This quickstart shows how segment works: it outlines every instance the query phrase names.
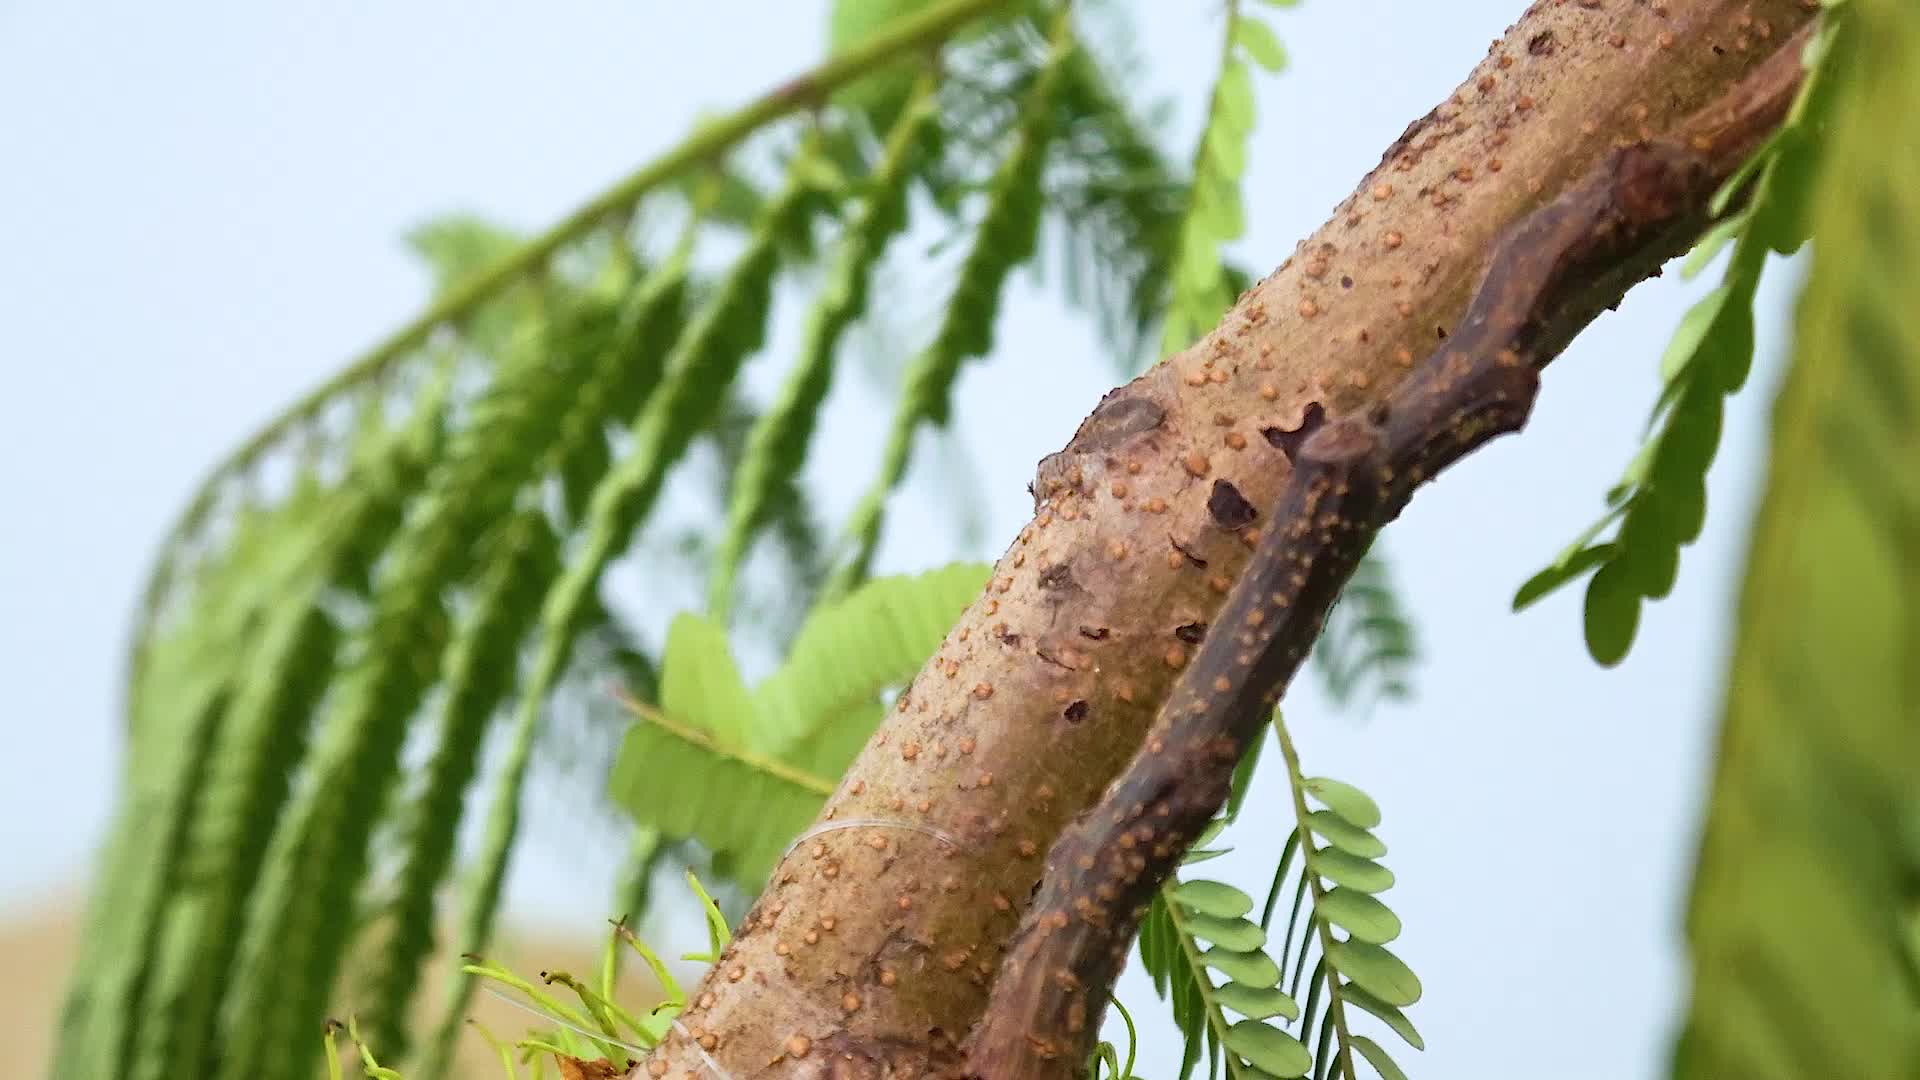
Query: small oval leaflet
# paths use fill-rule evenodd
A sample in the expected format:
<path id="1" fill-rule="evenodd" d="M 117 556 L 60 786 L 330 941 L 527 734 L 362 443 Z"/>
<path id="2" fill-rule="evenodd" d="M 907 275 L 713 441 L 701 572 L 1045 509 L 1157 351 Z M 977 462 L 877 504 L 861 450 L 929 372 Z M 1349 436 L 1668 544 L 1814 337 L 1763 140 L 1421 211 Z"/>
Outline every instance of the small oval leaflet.
<path id="1" fill-rule="evenodd" d="M 1180 922 L 1195 937 L 1239 952 L 1249 952 L 1262 949 L 1267 943 L 1267 933 L 1258 925 L 1244 918 L 1227 919 L 1196 912 L 1183 917 Z"/>
<path id="2" fill-rule="evenodd" d="M 1313 811 L 1308 818 L 1310 828 L 1325 838 L 1335 847 L 1357 857 L 1368 859 L 1376 859 L 1385 855 L 1387 850 L 1386 845 L 1371 833 L 1353 824 L 1329 810 Z"/>
<path id="3" fill-rule="evenodd" d="M 1382 1021 L 1411 1046 L 1418 1050 L 1425 1050 L 1424 1040 L 1402 1010 L 1381 1000 L 1358 985 L 1351 983 L 1344 983 L 1339 990 L 1344 1003 L 1359 1007 Z"/>
<path id="4" fill-rule="evenodd" d="M 1384 1080 L 1408 1080 L 1406 1074 L 1378 1043 L 1365 1036 L 1352 1036 L 1351 1045 L 1360 1052 Z"/>
<path id="5" fill-rule="evenodd" d="M 1275 961 L 1263 951 L 1243 952 L 1217 947 L 1203 953 L 1201 959 L 1206 966 L 1219 971 L 1235 982 L 1256 989 L 1269 989 L 1278 985 L 1281 974 Z"/>
<path id="6" fill-rule="evenodd" d="M 1301 1042 L 1281 1030 L 1257 1021 L 1245 1020 L 1230 1027 L 1225 1039 L 1226 1048 L 1254 1066 L 1277 1077 L 1293 1078 L 1306 1076 L 1312 1065 L 1311 1055 Z"/>
<path id="7" fill-rule="evenodd" d="M 1422 989 L 1419 979 L 1403 961 L 1383 947 L 1358 941 L 1335 942 L 1327 951 L 1327 958 L 1340 973 L 1388 1004 L 1401 1007 L 1412 1005 L 1421 997 Z"/>
<path id="8" fill-rule="evenodd" d="M 1363 829 L 1376 828 L 1382 821 L 1381 811 L 1373 799 L 1360 789 L 1344 782 L 1324 777 L 1304 779 L 1302 786 L 1314 799 L 1349 822 Z"/>
<path id="9" fill-rule="evenodd" d="M 1261 989 L 1238 983 L 1230 983 L 1215 990 L 1215 999 L 1221 1006 L 1252 1020 L 1266 1020 L 1276 1016 L 1282 1016 L 1289 1020 L 1298 1019 L 1301 1010 L 1291 996 L 1276 987 Z"/>
<path id="10" fill-rule="evenodd" d="M 1172 890 L 1172 897 L 1194 911 L 1224 919 L 1240 918 L 1253 909 L 1253 901 L 1245 892 L 1224 883 L 1203 879 L 1182 882 Z"/>
<path id="11" fill-rule="evenodd" d="M 1312 869 L 1322 877 L 1340 886 L 1368 893 L 1377 893 L 1385 891 L 1393 886 L 1395 878 L 1391 870 L 1370 859 L 1360 857 L 1333 847 L 1315 849 L 1309 859 Z"/>
<path id="12" fill-rule="evenodd" d="M 1348 932 L 1354 940 L 1374 944 L 1384 944 L 1398 937 L 1402 928 L 1401 920 L 1392 910 L 1372 896 L 1360 891 L 1343 888 L 1337 888 L 1324 895 L 1316 906 L 1317 913 L 1336 926 Z"/>

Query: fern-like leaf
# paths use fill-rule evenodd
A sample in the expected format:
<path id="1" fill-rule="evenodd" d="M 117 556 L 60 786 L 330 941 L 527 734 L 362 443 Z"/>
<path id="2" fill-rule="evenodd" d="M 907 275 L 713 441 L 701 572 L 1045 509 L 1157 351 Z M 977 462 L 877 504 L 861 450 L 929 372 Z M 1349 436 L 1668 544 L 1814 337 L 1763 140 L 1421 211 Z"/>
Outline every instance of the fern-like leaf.
<path id="1" fill-rule="evenodd" d="M 448 633 L 445 591 L 468 574 L 480 549 L 474 539 L 506 520 L 521 489 L 539 479 L 560 418 L 574 405 L 567 387 L 600 359 L 617 324 L 618 305 L 609 297 L 588 294 L 527 330 L 488 392 L 475 401 L 472 422 L 457 431 L 420 505 L 408 517 L 383 556 L 371 612 L 354 645 L 355 657 L 341 674 L 314 759 L 312 785 L 281 825 L 286 841 L 279 849 L 281 890 L 271 896 L 241 985 L 259 1001 L 269 1001 L 223 1058 L 230 1075 L 273 1077 L 299 1066 L 280 1051 L 292 1042 L 292 1030 L 323 1009 L 351 927 L 352 898 L 367 864 L 369 839 L 396 768 L 410 719 L 438 674 Z"/>
<path id="2" fill-rule="evenodd" d="M 833 267 L 810 316 L 801 353 L 776 402 L 750 433 L 734 486 L 725 535 L 718 544 L 710 582 L 710 607 L 724 619 L 738 569 L 777 500 L 794 497 L 795 480 L 804 462 L 819 411 L 832 382 L 843 332 L 865 312 L 869 277 L 891 238 L 904 227 L 912 158 L 932 118 L 932 77 L 925 74 L 908 100 L 888 139 L 882 160 L 869 178 L 861 210 L 847 228 Z"/>
<path id="3" fill-rule="evenodd" d="M 1821 70 L 1834 96 L 1832 146 L 1813 187 L 1813 263 L 1797 312 L 1791 368 L 1775 406 L 1767 484 L 1753 529 L 1723 710 L 1719 754 L 1686 924 L 1694 988 L 1671 1072 L 1677 1079 L 1920 1075 L 1920 792 L 1914 773 L 1920 757 L 1920 686 L 1913 663 L 1920 648 L 1920 445 L 1920 315 L 1911 290 L 1920 276 L 1920 143 L 1913 130 L 1920 99 L 1920 11 L 1895 0 L 1849 0 L 1828 6 L 1820 32 Z"/>
<path id="4" fill-rule="evenodd" d="M 373 1020 L 369 1030 L 391 1059 L 404 1059 L 409 1048 L 410 1011 L 424 961 L 432 951 L 436 911 L 434 897 L 452 862 L 463 797 L 477 770 L 489 722 L 512 687 L 522 639 L 543 591 L 558 567 L 557 542 L 544 515 L 524 510 L 493 538 L 486 560 L 488 568 L 471 599 L 471 610 L 450 645 L 441 700 L 436 705 L 433 737 L 438 749 L 426 766 L 424 788 L 408 808 L 404 822 L 407 833 L 391 906 L 392 925 L 366 1012 Z"/>
<path id="5" fill-rule="evenodd" d="M 633 425 L 633 450 L 602 478 L 591 497 L 582 546 L 546 594 L 540 617 L 540 645 L 520 698 L 494 792 L 476 874 L 464 900 L 460 952 L 483 953 L 489 939 L 519 821 L 519 802 L 545 701 L 565 669 L 575 641 L 595 606 L 600 577 L 653 507 L 668 474 L 721 400 L 743 363 L 762 344 L 782 237 L 801 228 L 810 204 L 809 174 L 796 168 L 781 193 L 768 206 L 745 251 L 675 345 L 662 382 Z M 471 978 L 457 985 L 441 1028 L 457 1024 L 471 994 Z M 435 1059 L 426 1078 L 435 1080 L 447 1063 Z"/>
<path id="6" fill-rule="evenodd" d="M 1319 957 L 1311 975 L 1300 1032 L 1302 1042 L 1311 1042 L 1315 1076 L 1357 1077 L 1353 1060 L 1356 1053 L 1391 1079 L 1400 1069 L 1378 1044 L 1354 1034 L 1350 1005 L 1374 1014 L 1417 1050 L 1425 1045 L 1401 1010 L 1419 1000 L 1423 992 L 1419 978 L 1385 945 L 1400 936 L 1401 920 L 1375 895 L 1392 884 L 1392 874 L 1375 862 L 1387 849 L 1370 832 L 1382 821 L 1378 804 L 1357 787 L 1341 781 L 1305 776 L 1283 720 L 1277 712 L 1272 723 L 1282 750 L 1296 814 L 1294 841 L 1305 855 L 1282 954 L 1294 956 L 1296 986 L 1310 954 L 1317 947 Z M 1302 897 L 1310 904 L 1296 954 L 1293 933 Z M 1285 868 L 1276 879 L 1263 917 L 1271 918 Z M 1310 801 L 1319 803 L 1324 809 L 1310 810 Z M 1315 842 L 1316 834 L 1326 840 L 1324 848 Z"/>
<path id="7" fill-rule="evenodd" d="M 910 366 L 884 449 L 878 477 L 854 509 L 847 527 L 849 551 L 827 585 L 826 596 L 840 595 L 865 578 L 880 537 L 887 498 L 905 472 L 917 429 L 923 422 L 943 427 L 948 421 L 952 388 L 964 361 L 990 353 L 1003 285 L 1013 268 L 1033 255 L 1043 199 L 1042 182 L 1047 154 L 1055 129 L 1053 94 L 1059 71 L 1075 50 L 1070 16 L 1064 10 L 1056 19 L 1048 60 L 1024 108 L 1010 151 L 989 183 L 983 215 L 934 339 Z"/>
<path id="8" fill-rule="evenodd" d="M 1213 327 L 1235 298 L 1223 266 L 1222 248 L 1243 235 L 1245 225 L 1239 185 L 1245 168 L 1247 139 L 1254 125 L 1255 109 L 1249 62 L 1275 73 L 1285 65 L 1285 55 L 1269 27 L 1258 17 L 1242 9 L 1238 0 L 1229 0 L 1219 72 L 1195 156 L 1187 212 L 1182 223 L 1173 271 L 1172 293 L 1164 321 L 1162 353 L 1169 354 L 1182 349 Z"/>
<path id="9" fill-rule="evenodd" d="M 822 606 L 804 624 L 785 663 L 754 690 L 746 688 L 730 656 L 723 628 L 697 615 L 681 614 L 670 630 L 659 709 L 637 707 L 640 721 L 629 733 L 616 762 L 609 788 L 642 825 L 672 837 L 696 838 L 743 886 L 758 887 L 784 846 L 811 820 L 848 762 L 879 724 L 882 691 L 905 682 L 924 664 L 991 572 L 985 564 L 956 564 L 922 575 L 873 580 L 840 601 Z"/>
<path id="10" fill-rule="evenodd" d="M 114 963 L 139 965 L 141 992 L 114 1024 L 126 1032 L 124 1044 L 100 1034 L 93 1041 L 118 1053 L 138 1075 L 163 1075 L 174 1062 L 188 1060 L 199 1070 L 212 1011 L 207 971 L 231 959 L 243 879 L 254 874 L 306 736 L 307 722 L 331 668 L 336 631 L 332 620 L 311 607 L 324 590 L 360 581 L 364 570 L 359 532 L 390 517 L 404 491 L 418 482 L 442 435 L 444 394 L 429 392 L 406 428 L 389 430 L 378 407 L 366 408 L 349 447 L 354 463 L 336 488 L 306 474 L 280 504 L 244 512 L 227 559 L 207 565 L 195 592 L 205 609 L 184 620 L 175 632 L 190 649 L 217 647 L 219 653 L 203 653 L 203 678 L 217 671 L 225 696 L 219 738 L 211 739 L 199 704 L 183 710 L 169 700 L 152 700 L 178 678 L 190 689 L 200 680 L 160 669 L 136 688 L 135 709 L 142 713 L 131 762 L 164 762 L 163 784 L 186 783 L 186 792 L 164 817 L 125 822 L 139 837 L 158 824 L 168 838 L 163 848 L 135 857 L 142 883 L 130 891 L 153 899 L 141 917 L 151 920 Z M 97 903 L 118 909 L 124 900 L 102 893 Z M 157 895 L 143 892 L 155 880 L 171 880 Z M 181 747 L 198 747 L 197 755 L 179 759 Z"/>
<path id="11" fill-rule="evenodd" d="M 1618 664 L 1630 649 L 1644 601 L 1666 597 L 1676 581 L 1680 548 L 1696 541 L 1705 524 L 1706 476 L 1719 444 L 1725 399 L 1745 385 L 1754 351 L 1753 302 L 1769 253 L 1794 253 L 1806 239 L 1805 191 L 1819 154 L 1833 74 L 1823 66 L 1814 66 L 1785 125 L 1718 194 L 1714 209 L 1719 213 L 1744 192 L 1747 206 L 1715 228 L 1690 260 L 1686 272 L 1695 273 L 1730 240 L 1734 246 L 1722 284 L 1694 306 L 1683 319 L 1661 361 L 1662 390 L 1649 422 L 1650 436 L 1607 497 L 1608 511 L 1515 593 L 1513 608 L 1519 611 L 1569 581 L 1591 572 L 1585 600 L 1585 638 L 1590 655 L 1602 665 Z"/>

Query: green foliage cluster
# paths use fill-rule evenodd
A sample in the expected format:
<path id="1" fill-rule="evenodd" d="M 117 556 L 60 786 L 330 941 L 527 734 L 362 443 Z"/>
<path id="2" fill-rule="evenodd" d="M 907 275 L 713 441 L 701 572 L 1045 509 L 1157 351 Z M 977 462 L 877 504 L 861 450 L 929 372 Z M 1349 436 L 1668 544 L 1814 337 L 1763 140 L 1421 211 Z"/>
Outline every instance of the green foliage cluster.
<path id="1" fill-rule="evenodd" d="M 635 705 L 640 722 L 630 730 L 613 769 L 610 791 L 640 823 L 665 835 L 696 840 L 740 883 L 757 889 L 789 843 L 812 821 L 834 784 L 877 726 L 885 707 L 882 694 L 908 681 L 934 651 L 964 608 L 984 587 L 991 569 L 986 564 L 958 564 L 917 576 L 877 579 L 815 609 L 796 637 L 787 662 L 750 690 L 733 664 L 724 627 L 691 612 L 677 617 L 668 636 L 659 706 Z"/>
<path id="2" fill-rule="evenodd" d="M 1425 1044 L 1402 1010 L 1421 997 L 1420 980 L 1385 945 L 1400 935 L 1400 919 L 1376 897 L 1394 884 L 1394 874 L 1377 861 L 1387 852 L 1373 832 L 1382 819 L 1375 800 L 1348 783 L 1304 775 L 1278 713 L 1273 723 L 1285 757 L 1298 816 L 1285 841 L 1257 923 L 1252 896 L 1229 883 L 1181 874 L 1157 896 L 1139 934 L 1141 962 L 1170 1008 L 1184 1045 L 1180 1077 L 1185 1080 L 1204 1057 L 1210 1074 L 1232 1078 L 1354 1076 L 1353 1054 L 1361 1054 L 1385 1080 L 1398 1080 L 1405 1075 L 1376 1039 L 1350 1031 L 1348 1005 L 1371 1013 L 1417 1050 Z M 1239 815 L 1259 746 L 1235 775 L 1234 796 L 1185 861 L 1189 867 L 1230 851 L 1208 846 Z M 1281 898 L 1291 883 L 1294 894 L 1277 958 L 1270 950 Z"/>
<path id="3" fill-rule="evenodd" d="M 1808 201 L 1830 112 L 1831 74 L 1820 60 L 1828 52 L 1816 45 L 1809 58 L 1809 74 L 1789 119 L 1717 196 L 1712 211 L 1722 218 L 1691 255 L 1683 271 L 1691 278 L 1731 244 L 1724 280 L 1685 314 L 1660 363 L 1662 388 L 1648 424 L 1649 435 L 1620 480 L 1606 495 L 1608 511 L 1515 593 L 1513 609 L 1521 610 L 1569 581 L 1592 572 L 1585 598 L 1585 639 L 1592 658 L 1605 665 L 1617 664 L 1629 652 L 1644 601 L 1667 596 L 1676 581 L 1680 548 L 1696 540 L 1705 526 L 1707 473 L 1719 445 L 1725 400 L 1746 384 L 1754 353 L 1754 297 L 1770 254 L 1792 255 L 1808 236 Z"/>
<path id="4" fill-rule="evenodd" d="M 1228 0 L 1220 68 L 1194 158 L 1188 208 L 1180 231 L 1172 288 L 1163 329 L 1162 353 L 1171 353 L 1186 347 L 1215 325 L 1239 293 L 1221 259 L 1223 247 L 1239 238 L 1246 231 L 1240 184 L 1246 167 L 1247 142 L 1255 123 L 1255 107 L 1249 61 L 1272 74 L 1285 68 L 1286 54 L 1271 28 L 1257 15 L 1244 9 L 1239 0 Z M 1264 0 L 1276 7 L 1291 7 L 1294 0 Z"/>

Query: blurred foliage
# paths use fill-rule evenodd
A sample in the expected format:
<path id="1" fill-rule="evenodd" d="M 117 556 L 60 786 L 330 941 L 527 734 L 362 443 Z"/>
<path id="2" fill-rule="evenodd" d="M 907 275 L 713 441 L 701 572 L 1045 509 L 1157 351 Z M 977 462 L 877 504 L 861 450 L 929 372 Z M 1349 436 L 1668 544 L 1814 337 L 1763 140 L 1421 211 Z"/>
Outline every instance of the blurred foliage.
<path id="1" fill-rule="evenodd" d="M 1727 685 L 1717 764 L 1687 923 L 1695 987 L 1672 1070 L 1675 1077 L 1920 1076 L 1920 691 L 1920 474 L 1910 467 L 1920 456 L 1920 316 L 1911 284 L 1920 278 L 1920 93 L 1920 11 L 1899 0 L 1849 0 L 1847 16 L 1821 39 L 1834 116 L 1833 149 L 1808 204 L 1816 243 L 1795 329 L 1793 366 L 1775 406 L 1768 486 L 1754 526 Z"/>

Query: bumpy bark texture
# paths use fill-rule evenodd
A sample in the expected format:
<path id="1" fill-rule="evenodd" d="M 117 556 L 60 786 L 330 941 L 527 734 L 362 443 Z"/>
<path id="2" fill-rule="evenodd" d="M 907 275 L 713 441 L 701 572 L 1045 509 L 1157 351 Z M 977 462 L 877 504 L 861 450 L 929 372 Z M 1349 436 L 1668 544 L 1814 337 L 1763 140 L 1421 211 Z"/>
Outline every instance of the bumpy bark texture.
<path id="1" fill-rule="evenodd" d="M 1322 420 L 1366 415 L 1453 332 L 1499 235 L 1510 223 L 1565 192 L 1616 148 L 1677 131 L 1689 116 L 1724 97 L 1814 14 L 1807 0 L 1542 0 L 1526 12 L 1450 99 L 1409 127 L 1326 225 L 1241 300 L 1210 336 L 1104 399 L 1063 451 L 1042 460 L 1035 483 L 1036 516 L 1000 561 L 987 591 L 963 616 L 826 804 L 821 823 L 885 821 L 817 833 L 785 858 L 670 1038 L 635 1074 L 650 1077 L 919 1077 L 962 1069 L 961 1042 L 981 1019 L 1007 947 L 1041 881 L 1046 853 L 1132 759 L 1171 688 L 1201 643 L 1259 539 L 1259 518 L 1288 485 L 1291 455 Z M 1590 285 L 1544 322 L 1530 349 L 1545 358 L 1686 240 L 1681 228 L 1666 247 L 1593 268 Z M 1693 140 L 1717 138 L 1710 119 L 1691 130 Z"/>
<path id="2" fill-rule="evenodd" d="M 968 1038 L 966 1076 L 980 1080 L 1067 1080 L 1081 1073 L 1094 1048 L 1105 1004 L 1151 899 L 1227 799 L 1233 768 L 1259 733 L 1379 528 L 1395 518 L 1417 488 L 1492 438 L 1521 429 L 1538 390 L 1539 368 L 1614 289 L 1609 283 L 1625 268 L 1657 266 L 1697 233 L 1712 195 L 1785 115 L 1801 81 L 1796 49 L 1780 50 L 1739 88 L 1672 137 L 1616 150 L 1578 185 L 1514 225 L 1500 241 L 1458 329 L 1381 402 L 1321 425 L 1291 454 L 1288 480 L 1251 560 L 1130 764 L 1091 811 L 1065 833 L 1049 854 L 1041 885 L 996 976 L 987 1012 Z M 1255 530 L 1258 514 L 1226 480 L 1217 480 L 1208 504 L 1217 525 Z"/>

